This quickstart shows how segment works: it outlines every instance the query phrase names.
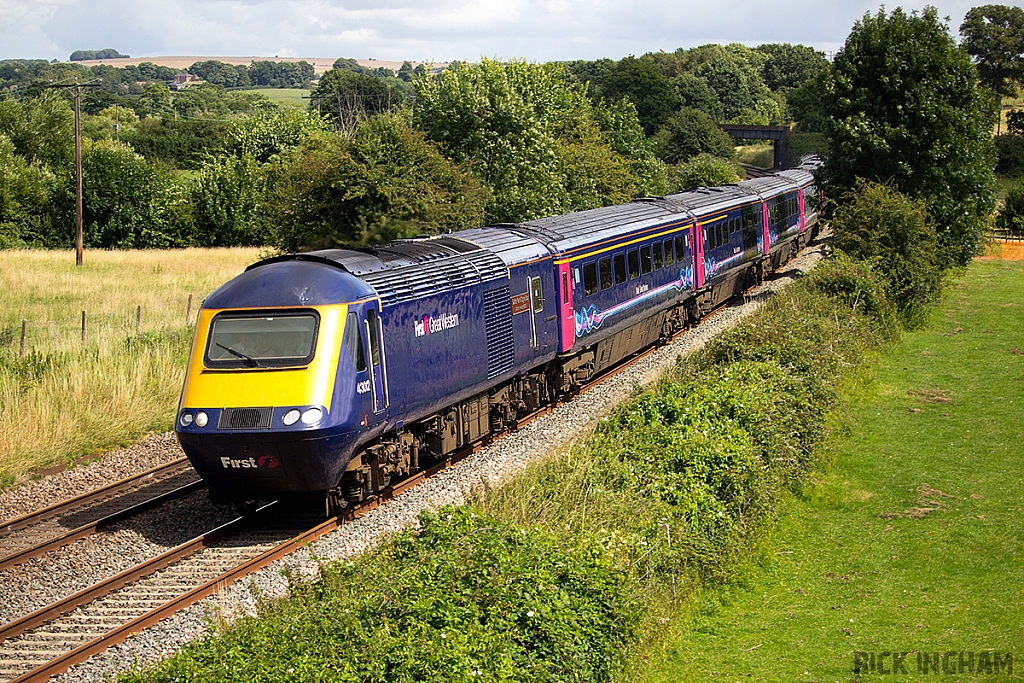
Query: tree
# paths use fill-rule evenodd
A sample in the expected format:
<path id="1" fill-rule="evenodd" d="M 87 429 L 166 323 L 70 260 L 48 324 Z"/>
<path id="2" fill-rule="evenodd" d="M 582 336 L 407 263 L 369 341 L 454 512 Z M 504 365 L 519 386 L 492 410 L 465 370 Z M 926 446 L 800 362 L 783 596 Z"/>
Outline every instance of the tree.
<path id="1" fill-rule="evenodd" d="M 30 163 L 38 162 L 55 172 L 74 162 L 74 116 L 67 98 L 51 88 L 38 97 L 17 100 L 13 99 L 0 101 L 0 133 L 6 136 L 13 145 L 15 153 Z"/>
<path id="2" fill-rule="evenodd" d="M 504 63 L 484 59 L 477 65 L 459 64 L 434 77 L 420 77 L 413 82 L 418 90 L 414 121 L 455 163 L 466 163 L 476 178 L 494 194 L 486 212 L 489 222 L 516 222 L 617 202 L 664 188 L 664 170 L 650 150 L 633 105 L 622 98 L 593 105 L 580 84 L 567 81 L 563 67 L 557 64 L 532 64 L 521 60 Z"/>
<path id="3" fill-rule="evenodd" d="M 735 155 L 734 140 L 726 133 L 704 112 L 692 109 L 684 109 L 673 114 L 655 137 L 660 157 L 666 162 L 676 164 L 687 161 L 700 154 L 706 154 L 725 159 L 732 159 Z"/>
<path id="4" fill-rule="evenodd" d="M 323 75 L 311 99 L 311 108 L 330 117 L 338 128 L 352 130 L 358 122 L 364 118 L 393 110 L 409 101 L 412 90 L 405 82 L 396 78 L 380 78 L 344 68 L 330 70 Z"/>
<path id="5" fill-rule="evenodd" d="M 692 73 L 685 73 L 673 79 L 672 83 L 676 87 L 683 108 L 694 109 L 702 111 L 715 120 L 722 120 L 724 116 L 724 110 L 718 96 L 708 85 L 707 81 Z"/>
<path id="6" fill-rule="evenodd" d="M 889 184 L 902 193 L 925 202 L 934 224 L 947 264 L 966 264 L 980 247 L 983 227 L 994 206 L 994 151 L 991 139 L 992 112 L 979 91 L 977 72 L 966 52 L 959 49 L 933 7 L 919 13 L 905 14 L 900 8 L 889 14 L 882 10 L 875 16 L 867 14 L 857 22 L 825 77 L 823 105 L 829 120 L 827 134 L 830 153 L 819 175 L 827 198 L 840 204 L 854 188 L 858 177 Z"/>
<path id="7" fill-rule="evenodd" d="M 43 246 L 51 228 L 52 208 L 49 203 L 55 187 L 56 178 L 53 173 L 39 162 L 29 162 L 15 153 L 14 145 L 6 135 L 0 132 L 0 249 L 24 246 Z"/>
<path id="8" fill-rule="evenodd" d="M 609 72 L 601 86 L 601 93 L 605 98 L 617 100 L 627 96 L 636 107 L 640 122 L 647 134 L 652 135 L 681 104 L 679 95 L 671 83 L 651 60 L 626 57 L 619 61 Z"/>
<path id="9" fill-rule="evenodd" d="M 672 192 L 685 191 L 700 187 L 713 187 L 737 182 L 743 178 L 743 169 L 733 162 L 706 153 L 702 153 L 677 166 L 673 175 L 670 180 Z"/>
<path id="10" fill-rule="evenodd" d="M 790 90 L 798 87 L 817 76 L 828 64 L 825 54 L 808 46 L 776 43 L 757 46 L 756 51 L 767 56 L 761 70 L 762 81 L 771 91 Z"/>
<path id="11" fill-rule="evenodd" d="M 271 211 L 278 246 L 287 250 L 363 246 L 424 234 L 434 234 L 483 225 L 483 209 L 489 195 L 465 171 L 444 158 L 423 132 L 414 130 L 401 114 L 388 114 L 361 121 L 352 135 L 322 132 L 313 133 L 279 165 Z"/>
<path id="12" fill-rule="evenodd" d="M 766 125 L 778 117 L 780 107 L 760 77 L 761 65 L 768 57 L 741 45 L 729 45 L 716 57 L 702 64 L 693 71 L 694 75 L 704 80 L 717 97 L 721 105 L 726 121 Z"/>
<path id="13" fill-rule="evenodd" d="M 148 246 L 143 239 L 143 231 L 148 227 L 150 199 L 158 187 L 157 174 L 151 165 L 126 144 L 111 140 L 92 141 L 85 139 L 82 150 L 83 182 L 83 235 L 85 246 L 95 248 L 138 248 Z M 74 238 L 75 203 L 74 175 L 69 168 L 62 179 L 60 196 L 57 201 L 60 218 L 59 233 L 48 246 L 69 246 Z"/>
<path id="14" fill-rule="evenodd" d="M 874 271 L 881 275 L 888 299 L 895 305 L 902 319 L 908 323 L 917 323 L 929 303 L 933 302 L 941 292 L 941 258 L 935 232 L 929 224 L 927 211 L 923 202 L 907 197 L 888 185 L 859 180 L 855 187 L 836 212 L 833 222 L 834 246 L 846 254 L 869 263 Z"/>
<path id="15" fill-rule="evenodd" d="M 1024 9 L 999 5 L 985 5 L 972 8 L 967 12 L 960 27 L 960 33 L 964 39 L 963 44 L 967 51 L 974 59 L 982 82 L 996 94 L 1004 96 L 1015 96 L 1019 85 L 1024 84 Z"/>
<path id="16" fill-rule="evenodd" d="M 1017 182 L 1008 191 L 1003 205 L 999 211 L 996 220 L 996 227 L 1017 236 L 1024 235 L 1024 183 Z"/>
<path id="17" fill-rule="evenodd" d="M 237 156 L 248 155 L 259 163 L 263 164 L 275 161 L 278 156 L 287 150 L 296 147 L 309 135 L 317 131 L 327 131 L 330 127 L 326 119 L 312 112 L 307 112 L 294 109 L 260 111 L 250 116 L 231 123 L 228 128 L 226 147 L 227 151 Z"/>

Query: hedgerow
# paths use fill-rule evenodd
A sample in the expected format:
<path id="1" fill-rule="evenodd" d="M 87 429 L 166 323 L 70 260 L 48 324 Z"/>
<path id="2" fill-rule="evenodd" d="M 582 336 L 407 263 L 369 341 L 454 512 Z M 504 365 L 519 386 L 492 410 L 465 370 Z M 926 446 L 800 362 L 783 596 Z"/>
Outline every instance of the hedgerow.
<path id="1" fill-rule="evenodd" d="M 874 273 L 862 264 L 837 255 L 769 302 L 759 313 L 684 360 L 654 386 L 641 390 L 601 421 L 589 440 L 549 459 L 504 486 L 482 494 L 469 506 L 422 514 L 420 530 L 405 532 L 354 562 L 325 564 L 318 582 L 297 582 L 288 598 L 265 605 L 259 619 L 245 618 L 181 652 L 149 673 L 133 673 L 125 680 L 498 681 L 605 681 L 615 677 L 636 646 L 693 586 L 725 579 L 771 521 L 784 494 L 797 490 L 818 464 L 839 384 L 870 350 L 891 341 L 899 330 L 895 313 Z"/>

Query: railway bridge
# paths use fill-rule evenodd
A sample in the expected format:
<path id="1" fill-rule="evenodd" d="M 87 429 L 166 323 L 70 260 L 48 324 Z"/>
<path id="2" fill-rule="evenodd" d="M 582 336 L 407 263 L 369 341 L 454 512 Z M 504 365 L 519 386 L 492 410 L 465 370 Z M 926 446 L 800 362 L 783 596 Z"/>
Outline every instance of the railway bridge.
<path id="1" fill-rule="evenodd" d="M 789 143 L 790 128 L 786 126 L 768 126 L 721 124 L 720 128 L 735 139 L 769 140 L 773 141 L 774 169 L 781 169 L 791 168 L 797 166 L 797 161 Z"/>

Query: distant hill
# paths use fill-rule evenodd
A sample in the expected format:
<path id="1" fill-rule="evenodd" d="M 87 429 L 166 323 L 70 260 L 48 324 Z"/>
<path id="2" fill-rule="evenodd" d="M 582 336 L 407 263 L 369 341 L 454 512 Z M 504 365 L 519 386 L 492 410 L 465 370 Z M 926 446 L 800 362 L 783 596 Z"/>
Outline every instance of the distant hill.
<path id="1" fill-rule="evenodd" d="M 69 59 L 71 61 L 103 60 L 106 59 L 129 59 L 130 55 L 120 53 L 116 50 L 112 48 L 97 50 L 78 50 L 72 53 Z"/>

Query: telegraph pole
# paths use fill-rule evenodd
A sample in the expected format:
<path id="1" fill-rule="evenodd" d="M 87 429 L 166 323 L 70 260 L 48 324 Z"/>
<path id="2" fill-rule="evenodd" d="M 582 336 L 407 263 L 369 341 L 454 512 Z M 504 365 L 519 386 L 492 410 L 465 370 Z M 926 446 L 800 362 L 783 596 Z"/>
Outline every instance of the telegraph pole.
<path id="1" fill-rule="evenodd" d="M 83 186 L 81 148 L 81 124 L 80 101 L 83 89 L 100 85 L 102 79 L 94 79 L 80 84 L 76 79 L 74 83 L 66 83 L 52 84 L 48 86 L 66 88 L 73 95 L 74 101 L 75 131 L 76 198 L 76 265 L 80 267 L 83 263 Z"/>

